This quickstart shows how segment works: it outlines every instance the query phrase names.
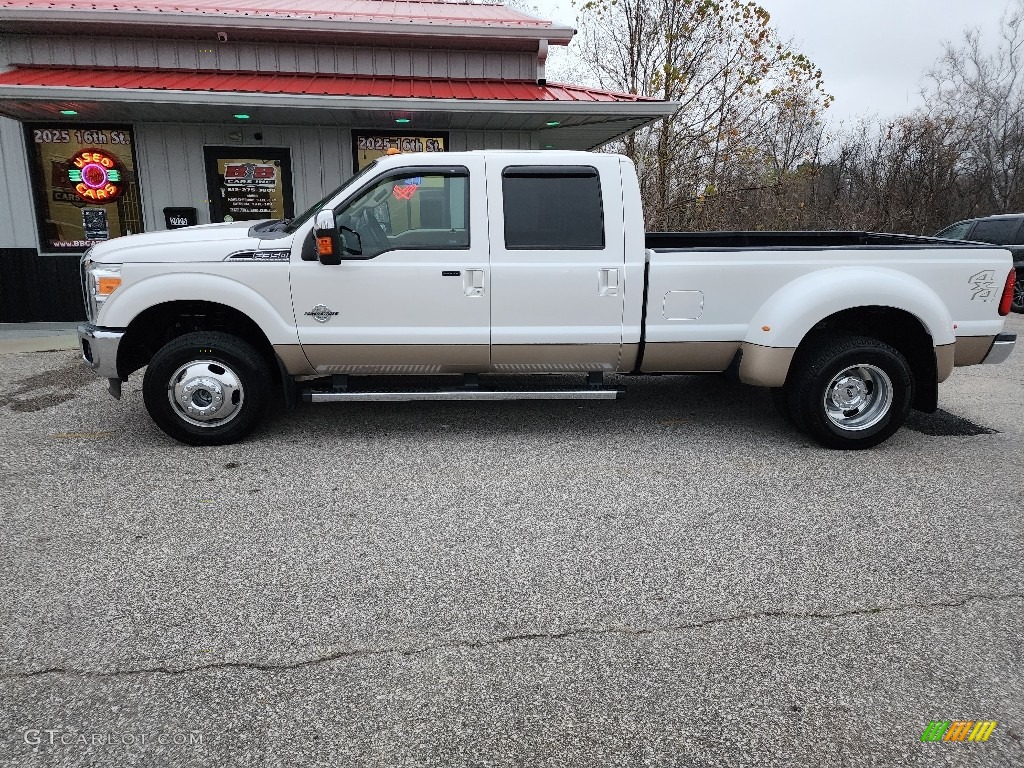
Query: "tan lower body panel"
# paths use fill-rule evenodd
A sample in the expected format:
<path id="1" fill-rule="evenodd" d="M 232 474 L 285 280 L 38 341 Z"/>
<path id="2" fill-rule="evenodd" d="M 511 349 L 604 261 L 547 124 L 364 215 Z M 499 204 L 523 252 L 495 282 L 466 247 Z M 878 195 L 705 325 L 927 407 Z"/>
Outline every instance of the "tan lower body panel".
<path id="1" fill-rule="evenodd" d="M 937 381 L 941 383 L 947 379 L 951 374 L 953 370 L 955 361 L 955 350 L 956 344 L 949 344 L 935 347 Z"/>
<path id="2" fill-rule="evenodd" d="M 639 352 L 639 344 L 623 344 L 621 348 L 621 353 L 619 363 L 617 370 L 621 373 L 628 373 L 633 371 L 636 366 Z"/>
<path id="3" fill-rule="evenodd" d="M 294 371 L 283 354 L 287 370 L 294 375 L 311 373 L 328 374 L 434 374 L 491 372 L 500 373 L 561 373 L 626 370 L 619 367 L 620 344 L 577 344 L 497 345 L 492 348 L 485 345 L 367 345 L 307 345 L 301 348 L 305 353 L 302 361 L 293 359 Z M 635 362 L 637 345 L 624 345 L 630 360 L 624 360 L 631 370 Z"/>
<path id="4" fill-rule="evenodd" d="M 739 378 L 744 383 L 757 386 L 774 387 L 780 387 L 784 385 L 796 348 L 779 348 L 769 347 L 743 342 L 742 347 L 742 355 L 739 371 Z"/>
<path id="5" fill-rule="evenodd" d="M 995 336 L 965 336 L 956 338 L 954 366 L 963 366 L 980 364 L 988 354 L 994 342 Z"/>
<path id="6" fill-rule="evenodd" d="M 297 345 L 274 345 L 274 350 L 280 359 L 288 374 L 295 376 L 314 375 L 316 372 L 303 352 L 301 346 Z"/>
<path id="7" fill-rule="evenodd" d="M 304 345 L 303 350 L 319 374 L 379 374 L 400 375 L 462 373 L 482 372 L 488 370 L 490 349 L 488 345 L 405 345 L 342 344 L 338 345 Z"/>
<path id="8" fill-rule="evenodd" d="M 642 373 L 696 373 L 724 371 L 730 364 L 740 346 L 740 342 L 648 342 L 645 346 L 641 367 Z"/>
<path id="9" fill-rule="evenodd" d="M 537 344 L 535 345 L 495 345 L 491 347 L 491 371 L 503 373 L 530 373 L 612 371 L 619 369 L 620 344 Z"/>

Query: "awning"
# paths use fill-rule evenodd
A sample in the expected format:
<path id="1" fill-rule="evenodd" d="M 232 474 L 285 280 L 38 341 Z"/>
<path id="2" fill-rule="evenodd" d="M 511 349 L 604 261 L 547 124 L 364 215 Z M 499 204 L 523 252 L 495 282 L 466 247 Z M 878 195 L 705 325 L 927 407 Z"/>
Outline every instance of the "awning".
<path id="1" fill-rule="evenodd" d="M 19 66 L 0 74 L 0 113 L 23 121 L 61 120 L 61 110 L 76 110 L 78 119 L 138 122 L 231 122 L 233 113 L 244 109 L 254 123 L 291 124 L 394 125 L 396 119 L 409 119 L 408 129 L 543 130 L 545 143 L 557 148 L 592 148 L 673 112 L 678 105 L 645 97 L 577 86 L 494 79 L 449 80 L 440 78 L 114 67 Z"/>

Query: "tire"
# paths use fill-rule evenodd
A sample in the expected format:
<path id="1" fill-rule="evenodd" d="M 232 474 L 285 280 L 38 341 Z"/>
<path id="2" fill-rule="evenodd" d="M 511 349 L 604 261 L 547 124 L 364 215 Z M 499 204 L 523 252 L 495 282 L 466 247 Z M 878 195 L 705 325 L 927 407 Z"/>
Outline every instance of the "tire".
<path id="1" fill-rule="evenodd" d="M 1011 307 L 1012 311 L 1016 313 L 1024 313 L 1024 268 L 1019 268 L 1016 270 L 1014 290 Z"/>
<path id="2" fill-rule="evenodd" d="M 270 375 L 267 363 L 250 344 L 234 336 L 219 332 L 193 332 L 174 339 L 158 351 L 149 363 L 143 382 L 144 401 L 151 418 L 167 434 L 178 441 L 191 445 L 209 446 L 229 444 L 244 438 L 256 426 L 266 406 Z"/>
<path id="3" fill-rule="evenodd" d="M 913 401 L 914 381 L 910 367 L 903 355 L 890 345 L 873 338 L 843 334 L 810 342 L 813 346 L 800 352 L 797 363 L 787 379 L 786 391 L 788 404 L 796 426 L 825 447 L 850 450 L 870 448 L 883 442 L 898 430 L 905 420 Z"/>

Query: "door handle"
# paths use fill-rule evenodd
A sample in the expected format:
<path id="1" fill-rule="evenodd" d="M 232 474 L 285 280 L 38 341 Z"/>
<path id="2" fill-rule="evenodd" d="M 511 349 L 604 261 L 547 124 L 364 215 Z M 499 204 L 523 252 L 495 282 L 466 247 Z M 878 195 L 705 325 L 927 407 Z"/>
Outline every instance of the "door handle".
<path id="1" fill-rule="evenodd" d="M 618 296 L 618 269 L 606 268 L 601 268 L 599 271 L 599 296 Z"/>
<path id="2" fill-rule="evenodd" d="M 464 272 L 464 294 L 469 297 L 479 297 L 484 295 L 485 281 L 484 270 L 480 269 L 466 269 Z"/>

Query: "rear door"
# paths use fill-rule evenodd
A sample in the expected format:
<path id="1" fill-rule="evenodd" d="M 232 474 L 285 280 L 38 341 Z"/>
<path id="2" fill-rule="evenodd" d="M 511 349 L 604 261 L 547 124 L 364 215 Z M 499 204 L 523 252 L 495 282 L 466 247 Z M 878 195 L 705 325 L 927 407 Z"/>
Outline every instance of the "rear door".
<path id="1" fill-rule="evenodd" d="M 619 165 L 597 155 L 578 164 L 540 163 L 538 156 L 528 156 L 529 162 L 519 163 L 497 156 L 489 157 L 487 171 L 491 257 L 491 370 L 508 372 L 609 371 L 618 367 L 622 338 L 625 254 L 621 183 Z"/>

